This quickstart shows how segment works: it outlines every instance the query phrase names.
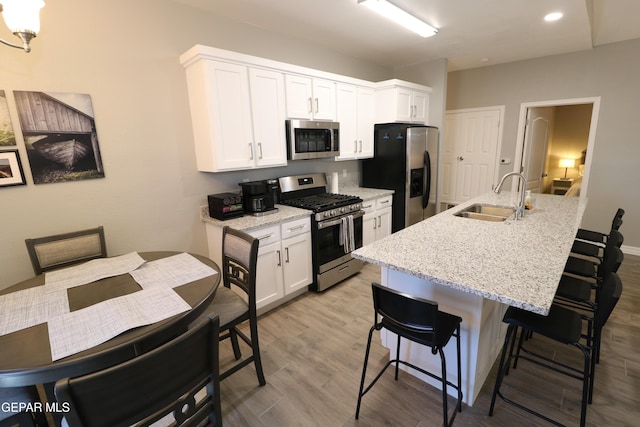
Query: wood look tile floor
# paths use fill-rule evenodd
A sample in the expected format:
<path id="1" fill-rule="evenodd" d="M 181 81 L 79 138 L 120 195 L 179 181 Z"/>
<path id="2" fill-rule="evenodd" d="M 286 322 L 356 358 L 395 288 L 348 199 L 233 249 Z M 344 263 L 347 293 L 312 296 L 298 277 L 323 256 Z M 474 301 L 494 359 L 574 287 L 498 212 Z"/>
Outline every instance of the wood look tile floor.
<path id="1" fill-rule="evenodd" d="M 362 272 L 321 294 L 308 293 L 260 317 L 259 328 L 262 358 L 267 384 L 259 388 L 252 364 L 222 382 L 221 388 L 224 425 L 228 427 L 351 426 L 437 426 L 442 424 L 440 391 L 403 372 L 395 382 L 391 368 L 363 399 L 359 421 L 354 419 L 354 415 L 367 335 L 373 321 L 370 282 L 380 280 L 380 268 L 367 264 Z M 624 287 L 623 295 L 605 328 L 600 363 L 597 367 L 593 404 L 588 407 L 587 426 L 640 426 L 640 257 L 627 255 L 619 271 Z M 503 390 L 507 394 L 567 425 L 579 425 L 580 382 L 554 373 L 523 361 L 507 378 Z M 493 417 L 487 415 L 496 373 L 495 365 L 473 407 L 463 406 L 463 411 L 457 415 L 454 426 L 535 426 L 548 424 L 498 399 Z M 560 358 L 579 361 L 580 357 L 576 349 L 555 344 L 536 336 L 531 344 Z M 371 373 L 377 372 L 389 358 L 388 351 L 382 346 L 376 332 L 370 360 Z M 221 348 L 221 365 L 234 360 L 230 347 L 224 342 Z"/>

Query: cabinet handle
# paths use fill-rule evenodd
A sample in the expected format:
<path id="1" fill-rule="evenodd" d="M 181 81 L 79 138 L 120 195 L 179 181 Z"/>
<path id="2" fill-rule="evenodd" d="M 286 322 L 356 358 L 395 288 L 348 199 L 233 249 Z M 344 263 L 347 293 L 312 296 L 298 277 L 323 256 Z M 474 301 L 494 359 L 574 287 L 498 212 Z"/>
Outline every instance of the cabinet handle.
<path id="1" fill-rule="evenodd" d="M 264 235 L 260 237 L 258 237 L 258 241 L 259 240 L 267 239 L 273 236 L 273 233 L 269 233 L 271 234 Z"/>
<path id="2" fill-rule="evenodd" d="M 362 142 L 360 139 L 359 144 L 359 152 L 362 153 Z"/>
<path id="3" fill-rule="evenodd" d="M 288 229 L 290 232 L 295 230 L 299 230 L 305 227 L 305 224 L 302 224 L 297 226 L 291 227 Z"/>
<path id="4" fill-rule="evenodd" d="M 381 226 L 381 216 L 378 216 L 378 228 L 382 227 Z"/>
<path id="5" fill-rule="evenodd" d="M 358 145 L 357 140 L 354 140 L 354 154 L 357 153 L 358 147 Z"/>
<path id="6" fill-rule="evenodd" d="M 281 251 L 279 250 L 275 251 L 277 252 L 278 260 L 277 266 L 281 266 L 282 265 L 281 260 Z"/>
<path id="7" fill-rule="evenodd" d="M 249 143 L 248 146 L 249 144 L 250 154 L 250 160 L 253 160 L 254 159 L 253 150 L 253 144 Z"/>
<path id="8" fill-rule="evenodd" d="M 365 209 L 370 208 L 374 205 L 371 204 L 370 205 L 366 205 L 362 207 Z"/>
<path id="9" fill-rule="evenodd" d="M 377 228 L 377 223 L 376 218 L 374 218 L 373 225 L 373 230 L 376 230 Z"/>
<path id="10" fill-rule="evenodd" d="M 285 248 L 285 252 L 286 256 L 285 261 L 287 263 L 289 263 L 289 252 L 288 248 L 289 247 Z"/>
<path id="11" fill-rule="evenodd" d="M 379 202 L 381 203 L 379 204 L 385 204 L 389 203 L 389 200 L 384 200 Z"/>
<path id="12" fill-rule="evenodd" d="M 318 98 L 315 98 L 316 107 L 316 111 L 314 112 L 318 113 L 319 111 L 319 102 Z"/>
<path id="13" fill-rule="evenodd" d="M 308 112 L 311 113 L 313 112 L 313 108 L 312 103 L 313 102 L 311 97 L 309 97 L 308 100 Z"/>
<path id="14" fill-rule="evenodd" d="M 262 143 L 258 143 L 257 146 L 258 144 L 259 157 L 257 158 L 261 159 L 263 158 L 262 145 Z"/>

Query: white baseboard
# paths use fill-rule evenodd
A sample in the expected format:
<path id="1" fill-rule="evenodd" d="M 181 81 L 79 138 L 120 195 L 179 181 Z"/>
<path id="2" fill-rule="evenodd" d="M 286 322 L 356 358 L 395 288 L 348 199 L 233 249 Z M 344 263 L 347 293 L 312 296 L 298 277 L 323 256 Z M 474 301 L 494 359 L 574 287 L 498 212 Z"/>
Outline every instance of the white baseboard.
<path id="1" fill-rule="evenodd" d="M 622 245 L 621 248 L 622 252 L 625 254 L 629 255 L 633 255 L 640 256 L 640 247 L 634 247 L 626 245 Z"/>

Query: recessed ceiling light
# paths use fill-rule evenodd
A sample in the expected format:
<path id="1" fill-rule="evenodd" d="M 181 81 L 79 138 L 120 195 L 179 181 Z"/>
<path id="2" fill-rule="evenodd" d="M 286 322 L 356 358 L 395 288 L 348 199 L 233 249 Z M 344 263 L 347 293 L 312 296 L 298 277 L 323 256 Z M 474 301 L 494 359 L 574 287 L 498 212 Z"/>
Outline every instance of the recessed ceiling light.
<path id="1" fill-rule="evenodd" d="M 559 12 L 548 13 L 544 18 L 544 20 L 548 22 L 556 21 L 562 18 L 563 17 L 563 13 Z"/>

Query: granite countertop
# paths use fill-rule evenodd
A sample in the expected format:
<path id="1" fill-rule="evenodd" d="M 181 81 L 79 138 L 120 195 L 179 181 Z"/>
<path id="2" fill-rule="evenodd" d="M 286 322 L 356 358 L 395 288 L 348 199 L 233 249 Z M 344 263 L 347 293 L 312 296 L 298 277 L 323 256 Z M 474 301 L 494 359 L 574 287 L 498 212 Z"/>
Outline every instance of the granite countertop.
<path id="1" fill-rule="evenodd" d="M 394 194 L 394 190 L 382 189 L 368 188 L 356 186 L 347 186 L 339 188 L 339 194 L 345 194 L 360 197 L 364 201 L 371 200 L 390 195 Z"/>
<path id="2" fill-rule="evenodd" d="M 490 222 L 453 216 L 473 203 L 484 203 L 501 206 L 513 206 L 514 195 L 508 192 L 497 195 L 491 191 L 359 249 L 352 253 L 355 258 L 396 270 L 439 284 L 544 315 L 548 314 L 554 295 L 587 203 L 576 197 L 570 197 L 536 194 L 533 210 L 525 212 L 525 219 L 515 221 L 512 217 L 503 222 Z"/>
<path id="3" fill-rule="evenodd" d="M 308 210 L 277 204 L 278 212 L 261 216 L 254 216 L 248 215 L 223 221 L 210 217 L 209 214 L 208 206 L 201 206 L 200 216 L 202 221 L 206 223 L 211 223 L 221 227 L 226 225 L 239 230 L 247 231 L 271 225 L 279 224 L 288 221 L 309 216 L 313 213 Z M 393 190 L 376 189 L 353 186 L 346 186 L 339 188 L 339 194 L 346 194 L 360 197 L 365 201 L 393 194 Z"/>
<path id="4" fill-rule="evenodd" d="M 301 209 L 284 205 L 277 204 L 278 212 L 260 216 L 245 215 L 241 217 L 225 220 L 219 220 L 209 216 L 209 210 L 208 206 L 201 206 L 201 220 L 206 223 L 211 223 L 220 227 L 227 226 L 244 231 L 249 231 L 266 226 L 280 224 L 292 220 L 308 217 L 313 213 L 309 210 Z"/>

